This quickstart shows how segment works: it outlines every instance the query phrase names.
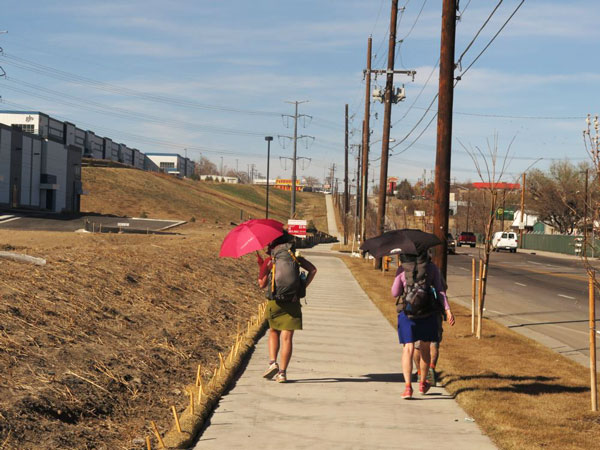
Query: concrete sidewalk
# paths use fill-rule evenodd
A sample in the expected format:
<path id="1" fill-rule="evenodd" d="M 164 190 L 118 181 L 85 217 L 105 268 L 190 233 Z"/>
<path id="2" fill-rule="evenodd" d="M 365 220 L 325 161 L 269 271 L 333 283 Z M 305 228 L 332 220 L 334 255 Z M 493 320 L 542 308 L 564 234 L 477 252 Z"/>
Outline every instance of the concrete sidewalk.
<path id="1" fill-rule="evenodd" d="M 296 332 L 294 339 L 294 355 L 288 371 L 289 383 L 279 384 L 260 377 L 267 366 L 267 339 L 261 339 L 245 371 L 235 386 L 220 402 L 194 449 L 276 448 L 283 449 L 396 449 L 400 448 L 421 449 L 490 449 L 495 447 L 457 404 L 442 388 L 432 388 L 427 396 L 419 396 L 417 384 L 412 384 L 416 392 L 412 402 L 400 399 L 404 386 L 400 363 L 401 349 L 395 331 L 371 302 L 342 261 L 335 257 L 318 256 L 306 250 L 305 255 L 318 267 L 318 273 L 308 292 L 308 304 L 303 306 L 304 330 Z"/>
<path id="2" fill-rule="evenodd" d="M 337 227 L 335 216 L 335 212 L 333 202 L 333 198 L 331 194 L 327 194 L 325 197 L 327 212 L 328 234 L 337 238 L 340 243 L 342 241 L 342 237 Z"/>

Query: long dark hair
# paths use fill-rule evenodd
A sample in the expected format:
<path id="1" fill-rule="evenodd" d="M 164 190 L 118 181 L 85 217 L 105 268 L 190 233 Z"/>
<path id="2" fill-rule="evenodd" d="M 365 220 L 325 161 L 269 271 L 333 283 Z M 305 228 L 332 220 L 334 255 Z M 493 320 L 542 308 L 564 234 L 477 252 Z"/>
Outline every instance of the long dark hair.
<path id="1" fill-rule="evenodd" d="M 268 244 L 267 251 L 268 254 L 271 254 L 272 249 L 278 246 L 278 245 L 285 244 L 290 242 L 294 243 L 294 237 L 284 230 L 283 234 Z M 296 250 L 294 245 L 292 245 L 292 246 L 292 251 Z"/>

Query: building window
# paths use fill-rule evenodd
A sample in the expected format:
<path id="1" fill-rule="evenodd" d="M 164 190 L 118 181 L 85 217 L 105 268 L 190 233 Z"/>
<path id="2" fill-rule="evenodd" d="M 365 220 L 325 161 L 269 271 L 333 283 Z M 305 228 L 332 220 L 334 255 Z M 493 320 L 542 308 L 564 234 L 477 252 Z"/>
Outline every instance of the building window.
<path id="1" fill-rule="evenodd" d="M 16 124 L 13 126 L 25 132 L 32 133 L 36 132 L 35 131 L 35 125 L 31 124 Z"/>
<path id="2" fill-rule="evenodd" d="M 173 162 L 160 162 L 160 168 L 163 169 L 171 168 L 175 168 L 175 163 Z"/>

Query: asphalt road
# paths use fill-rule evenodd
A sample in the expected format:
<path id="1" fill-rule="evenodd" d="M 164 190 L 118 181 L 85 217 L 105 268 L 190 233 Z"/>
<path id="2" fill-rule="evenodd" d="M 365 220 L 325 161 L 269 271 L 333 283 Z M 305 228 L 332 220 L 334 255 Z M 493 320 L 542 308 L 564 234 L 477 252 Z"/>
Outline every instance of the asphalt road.
<path id="1" fill-rule="evenodd" d="M 493 318 L 510 327 L 579 362 L 589 366 L 588 284 L 588 278 L 581 262 L 577 259 L 542 256 L 526 250 L 515 253 L 503 252 L 491 254 L 486 301 L 486 317 Z M 449 292 L 456 301 L 470 307 L 471 301 L 472 257 L 479 255 L 479 249 L 457 248 L 457 255 L 448 255 L 448 274 Z M 596 310 L 600 309 L 600 300 L 596 298 Z"/>
<path id="2" fill-rule="evenodd" d="M 174 220 L 151 219 L 143 218 L 129 218 L 109 216 L 84 216 L 72 218 L 54 215 L 45 215 L 37 213 L 0 212 L 0 229 L 12 229 L 36 231 L 63 231 L 72 232 L 84 228 L 86 220 L 94 224 L 95 230 L 101 227 L 121 227 L 122 230 L 130 229 L 156 231 L 167 230 L 185 222 Z"/>

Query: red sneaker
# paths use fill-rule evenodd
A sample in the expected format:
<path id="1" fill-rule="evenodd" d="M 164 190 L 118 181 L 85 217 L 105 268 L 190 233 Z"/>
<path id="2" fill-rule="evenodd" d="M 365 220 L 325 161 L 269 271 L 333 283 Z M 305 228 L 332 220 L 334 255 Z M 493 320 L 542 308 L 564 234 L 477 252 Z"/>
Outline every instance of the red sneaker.
<path id="1" fill-rule="evenodd" d="M 405 399 L 411 399 L 413 394 L 413 390 L 411 386 L 407 384 L 404 393 L 402 394 L 402 398 Z"/>
<path id="2" fill-rule="evenodd" d="M 419 387 L 419 392 L 422 394 L 426 394 L 429 390 L 431 386 L 431 384 L 427 381 L 423 381 L 425 382 L 420 382 Z"/>

